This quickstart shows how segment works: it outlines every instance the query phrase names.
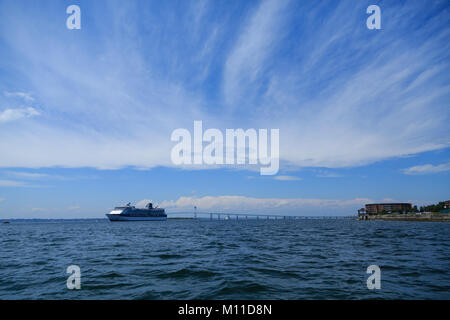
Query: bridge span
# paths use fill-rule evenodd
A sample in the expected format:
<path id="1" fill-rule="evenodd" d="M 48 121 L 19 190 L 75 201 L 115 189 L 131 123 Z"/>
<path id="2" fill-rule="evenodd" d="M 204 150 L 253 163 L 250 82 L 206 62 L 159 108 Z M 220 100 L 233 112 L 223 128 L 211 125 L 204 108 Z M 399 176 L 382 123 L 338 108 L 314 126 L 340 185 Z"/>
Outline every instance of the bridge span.
<path id="1" fill-rule="evenodd" d="M 172 213 L 168 212 L 167 214 L 168 218 L 181 218 L 203 220 L 268 220 L 270 219 L 275 220 L 282 220 L 305 219 L 333 219 L 344 218 L 337 216 L 311 216 L 289 215 L 270 214 L 238 213 L 212 212 L 174 212 Z"/>

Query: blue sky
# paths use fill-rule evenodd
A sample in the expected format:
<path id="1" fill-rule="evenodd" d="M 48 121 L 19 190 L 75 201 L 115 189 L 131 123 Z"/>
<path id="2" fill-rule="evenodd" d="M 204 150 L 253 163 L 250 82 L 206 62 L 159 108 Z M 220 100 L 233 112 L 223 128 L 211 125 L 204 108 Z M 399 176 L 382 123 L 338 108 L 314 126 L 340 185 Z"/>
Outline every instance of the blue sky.
<path id="1" fill-rule="evenodd" d="M 141 204 L 150 199 L 167 208 L 168 212 L 190 210 L 196 204 L 203 211 L 257 212 L 311 215 L 351 215 L 365 203 L 375 201 L 409 201 L 419 205 L 450 199 L 450 7 L 447 1 L 49 1 L 0 1 L 0 218 L 52 218 L 101 217 L 112 207 L 129 201 Z M 280 130 L 280 170 L 277 176 L 262 176 L 252 167 L 211 167 L 179 168 L 171 162 L 170 152 L 175 144 L 169 138 L 176 128 L 193 129 L 193 120 L 201 120 L 206 128 L 276 128 Z M 81 7 L 81 30 L 68 30 L 66 9 L 71 3 Z M 371 3 L 381 7 L 381 30 L 368 30 L 366 9 Z"/>

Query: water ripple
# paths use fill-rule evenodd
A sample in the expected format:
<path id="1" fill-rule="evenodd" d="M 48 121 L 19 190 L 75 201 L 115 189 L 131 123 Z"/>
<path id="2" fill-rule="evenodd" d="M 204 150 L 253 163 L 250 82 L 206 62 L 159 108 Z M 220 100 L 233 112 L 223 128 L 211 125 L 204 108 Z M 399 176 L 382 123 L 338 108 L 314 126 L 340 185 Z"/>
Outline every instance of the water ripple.
<path id="1" fill-rule="evenodd" d="M 363 222 L 345 219 L 303 219 L 292 221 L 170 221 L 160 223 L 111 223 L 107 221 L 94 222 L 87 220 L 47 223 L 23 222 L 0 226 L 0 299 L 373 299 L 450 299 L 450 275 L 448 271 L 450 256 L 448 241 L 450 223 L 396 223 L 379 221 Z M 372 264 L 380 265 L 382 272 L 382 289 L 374 292 L 366 288 L 366 267 Z M 81 290 L 67 290 L 65 268 L 74 264 L 81 267 Z"/>

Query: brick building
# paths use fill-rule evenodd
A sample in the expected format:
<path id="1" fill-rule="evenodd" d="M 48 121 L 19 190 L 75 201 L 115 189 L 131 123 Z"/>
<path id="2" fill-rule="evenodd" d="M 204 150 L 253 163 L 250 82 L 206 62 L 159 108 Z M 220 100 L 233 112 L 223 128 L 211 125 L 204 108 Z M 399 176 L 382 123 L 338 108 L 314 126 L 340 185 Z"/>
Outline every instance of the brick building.
<path id="1" fill-rule="evenodd" d="M 370 215 L 379 214 L 383 212 L 384 211 L 388 213 L 397 212 L 405 212 L 411 209 L 412 207 L 411 203 L 375 203 L 373 204 L 367 204 L 365 205 L 365 209 L 366 213 Z"/>

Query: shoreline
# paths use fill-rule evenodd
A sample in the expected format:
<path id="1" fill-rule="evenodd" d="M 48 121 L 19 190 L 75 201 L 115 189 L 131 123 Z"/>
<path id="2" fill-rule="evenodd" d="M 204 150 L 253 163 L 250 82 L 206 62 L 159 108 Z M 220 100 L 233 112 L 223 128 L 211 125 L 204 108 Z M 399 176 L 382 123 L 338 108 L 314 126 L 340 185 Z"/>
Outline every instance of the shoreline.
<path id="1" fill-rule="evenodd" d="M 429 213 L 425 214 L 419 214 L 421 215 L 413 214 L 397 214 L 375 215 L 367 215 L 359 216 L 357 220 L 366 221 L 372 221 L 376 220 L 387 221 L 405 221 L 428 222 L 450 222 L 450 214 L 440 213 Z"/>

